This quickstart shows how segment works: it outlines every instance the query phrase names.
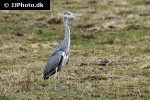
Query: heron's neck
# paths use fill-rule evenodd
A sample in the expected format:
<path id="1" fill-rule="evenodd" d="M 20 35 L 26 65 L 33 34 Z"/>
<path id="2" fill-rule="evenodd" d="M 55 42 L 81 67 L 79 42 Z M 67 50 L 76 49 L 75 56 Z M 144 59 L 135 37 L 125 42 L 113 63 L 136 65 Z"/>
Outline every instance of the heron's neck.
<path id="1" fill-rule="evenodd" d="M 65 33 L 64 41 L 62 42 L 64 42 L 66 46 L 68 46 L 69 49 L 70 43 L 70 29 L 68 23 L 68 18 L 66 17 L 64 17 L 64 21 Z"/>

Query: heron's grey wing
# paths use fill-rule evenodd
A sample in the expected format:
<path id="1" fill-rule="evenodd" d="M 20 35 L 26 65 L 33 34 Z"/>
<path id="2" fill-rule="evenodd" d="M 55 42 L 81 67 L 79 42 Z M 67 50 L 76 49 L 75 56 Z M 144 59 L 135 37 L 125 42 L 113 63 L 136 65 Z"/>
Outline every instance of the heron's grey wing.
<path id="1" fill-rule="evenodd" d="M 55 71 L 56 67 L 59 67 L 63 59 L 63 54 L 62 56 L 63 51 L 55 51 L 49 58 L 47 63 L 45 67 L 44 73 L 42 74 L 44 74 L 43 78 L 46 79 L 48 79 L 49 75 L 51 75 L 55 74 Z"/>
<path id="2" fill-rule="evenodd" d="M 60 44 L 56 46 L 56 47 L 51 54 L 52 55 L 53 55 L 58 51 L 64 51 L 62 47 L 63 47 L 61 42 Z"/>

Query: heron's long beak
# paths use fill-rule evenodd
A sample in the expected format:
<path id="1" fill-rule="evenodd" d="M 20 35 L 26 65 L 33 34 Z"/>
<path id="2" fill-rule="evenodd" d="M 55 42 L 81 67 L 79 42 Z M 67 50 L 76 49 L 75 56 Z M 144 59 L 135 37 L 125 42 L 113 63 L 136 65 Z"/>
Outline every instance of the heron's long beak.
<path id="1" fill-rule="evenodd" d="M 72 17 L 80 17 L 82 15 L 78 14 L 72 14 L 71 18 Z"/>

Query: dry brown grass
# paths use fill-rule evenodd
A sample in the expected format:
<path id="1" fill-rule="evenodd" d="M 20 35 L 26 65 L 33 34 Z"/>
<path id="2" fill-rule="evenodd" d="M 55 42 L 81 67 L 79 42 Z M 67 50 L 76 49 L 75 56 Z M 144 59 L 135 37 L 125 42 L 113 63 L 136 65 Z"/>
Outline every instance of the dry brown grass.
<path id="1" fill-rule="evenodd" d="M 145 100 L 150 98 L 150 77 L 149 79 L 150 71 L 150 50 L 149 46 L 150 40 L 150 21 L 149 12 L 150 8 L 148 0 L 87 0 L 84 2 L 81 0 L 66 0 L 64 1 L 52 0 L 51 11 L 1 11 L 0 22 L 0 64 L 0 99 L 5 100 L 13 99 L 20 100 L 38 100 L 55 100 L 59 99 L 76 100 L 93 100 L 106 99 L 110 100 L 115 99 L 132 99 Z M 42 79 L 43 70 L 48 57 L 53 48 L 63 39 L 64 33 L 63 35 L 64 30 L 62 20 L 62 12 L 69 11 L 83 15 L 79 18 L 70 20 L 69 24 L 71 28 L 71 55 L 69 64 L 61 71 L 62 85 L 63 92 L 61 93 L 58 91 L 55 92 L 53 86 L 53 77 L 46 81 Z"/>

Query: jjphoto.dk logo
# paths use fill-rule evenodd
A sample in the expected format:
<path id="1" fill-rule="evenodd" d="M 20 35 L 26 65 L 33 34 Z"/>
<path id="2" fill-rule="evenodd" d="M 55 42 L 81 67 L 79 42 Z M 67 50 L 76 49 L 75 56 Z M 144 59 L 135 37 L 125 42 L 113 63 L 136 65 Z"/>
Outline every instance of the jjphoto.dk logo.
<path id="1" fill-rule="evenodd" d="M 45 7 L 42 5 L 44 4 L 40 2 L 37 4 L 33 4 L 29 3 L 27 4 L 23 4 L 22 2 L 20 3 L 11 3 L 11 7 Z M 8 4 L 8 3 L 7 2 L 7 4 Z"/>
<path id="2" fill-rule="evenodd" d="M 2 0 L 2 2 L 0 2 L 0 10 L 50 10 L 50 0 L 33 0 L 35 1 L 27 0 Z"/>

